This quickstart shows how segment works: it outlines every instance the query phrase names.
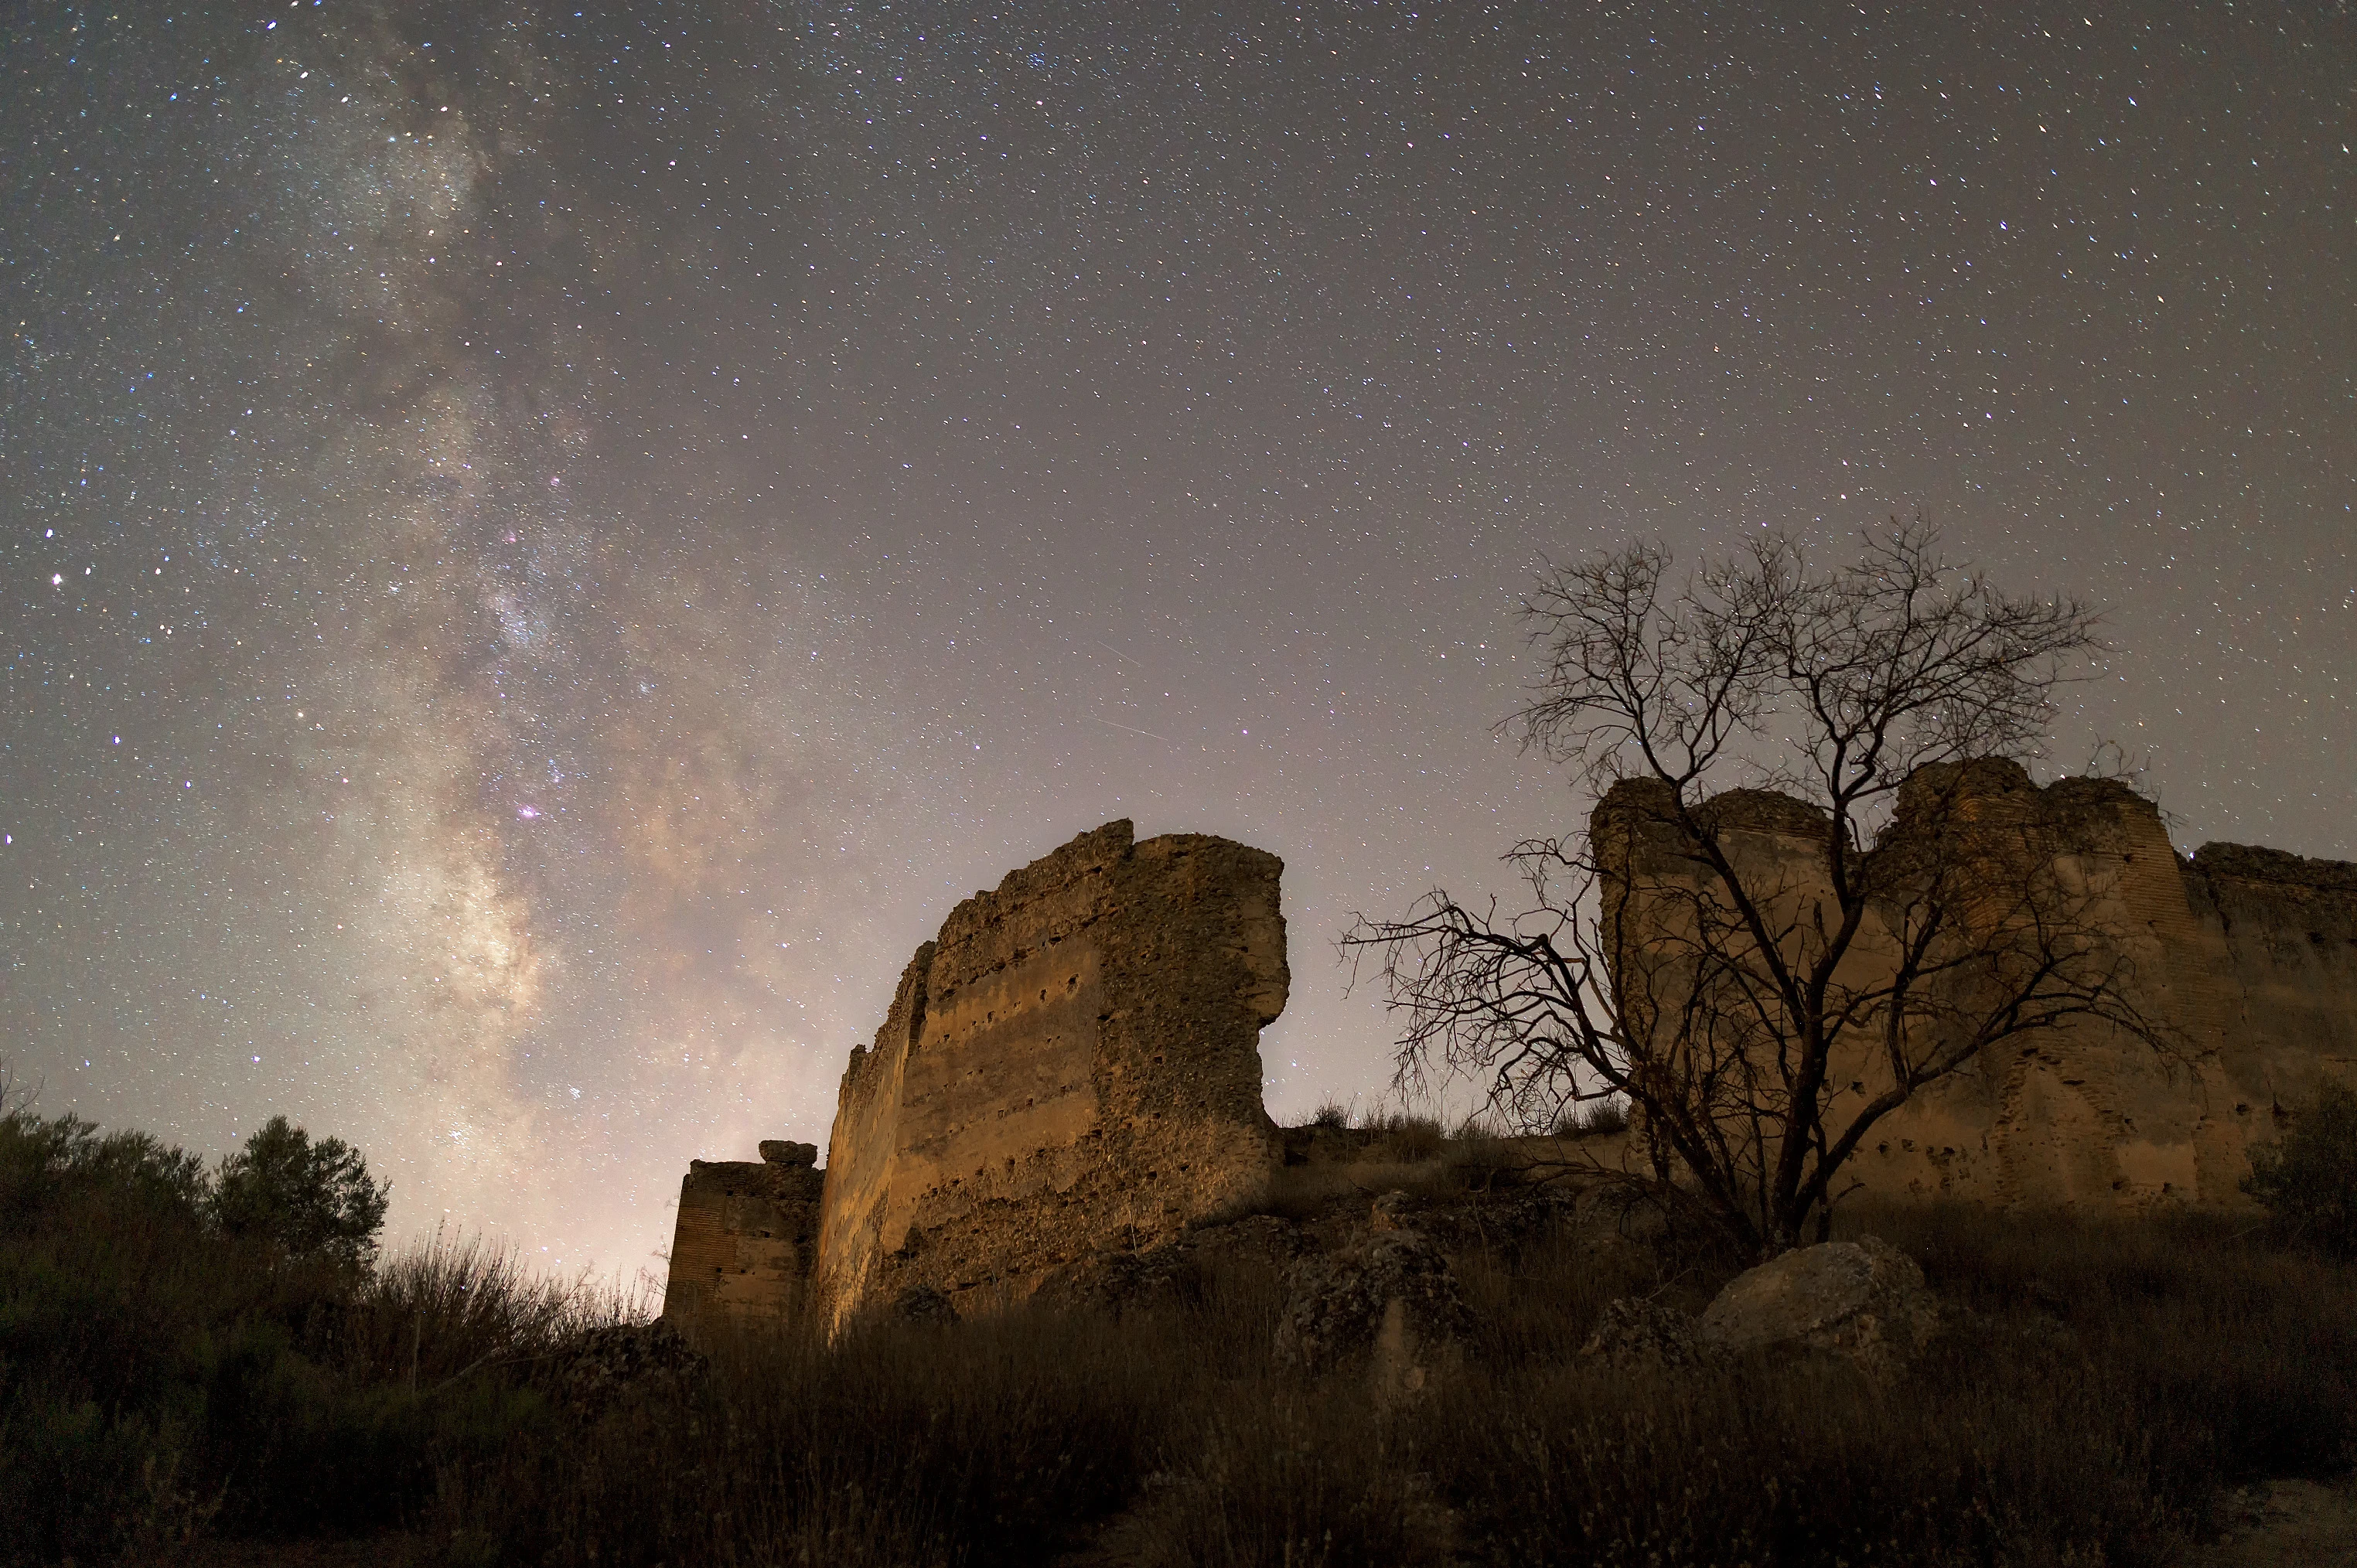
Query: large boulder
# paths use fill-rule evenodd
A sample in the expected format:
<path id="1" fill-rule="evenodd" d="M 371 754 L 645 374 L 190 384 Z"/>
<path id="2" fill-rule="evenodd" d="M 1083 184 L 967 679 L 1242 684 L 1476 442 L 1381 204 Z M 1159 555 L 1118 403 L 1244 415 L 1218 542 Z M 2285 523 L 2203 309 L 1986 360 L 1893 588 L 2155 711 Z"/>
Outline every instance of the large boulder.
<path id="1" fill-rule="evenodd" d="M 1411 1395 L 1421 1391 L 1442 1367 L 1458 1359 L 1472 1321 L 1447 1257 L 1430 1239 L 1414 1229 L 1381 1228 L 1350 1247 L 1301 1259 L 1286 1273 L 1287 1298 L 1274 1346 L 1279 1365 L 1317 1374 L 1363 1354 L 1371 1355 L 1379 1396 Z M 1376 1225 L 1395 1227 L 1402 1205 L 1394 1202 L 1377 1209 Z"/>
<path id="2" fill-rule="evenodd" d="M 1737 1276 L 1706 1307 L 1696 1325 L 1696 1338 L 1703 1346 L 1730 1354 L 1788 1348 L 1846 1358 L 1872 1372 L 1891 1369 L 1913 1359 L 1938 1329 L 1939 1310 L 1917 1264 L 1902 1251 L 1869 1236 L 1856 1242 L 1833 1242 L 1795 1250 Z"/>

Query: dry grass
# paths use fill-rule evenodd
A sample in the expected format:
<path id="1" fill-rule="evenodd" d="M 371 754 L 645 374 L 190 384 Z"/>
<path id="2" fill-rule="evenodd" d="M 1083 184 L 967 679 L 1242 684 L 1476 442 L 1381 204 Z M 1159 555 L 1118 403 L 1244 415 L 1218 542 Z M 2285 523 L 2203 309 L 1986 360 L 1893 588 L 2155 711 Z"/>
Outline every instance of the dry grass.
<path id="1" fill-rule="evenodd" d="M 1103 1536 L 1106 1552 L 1074 1562 L 1161 1563 L 2163 1563 L 2207 1526 L 2221 1487 L 2246 1476 L 2328 1472 L 2347 1464 L 2357 1423 L 2357 1273 L 2262 1249 L 2213 1225 L 2019 1225 L 1959 1212 L 1878 1219 L 1917 1252 L 1959 1310 L 1939 1348 L 1897 1384 L 1875 1385 L 1839 1367 L 1754 1368 L 1713 1377 L 1613 1373 L 1575 1354 L 1604 1300 L 1635 1291 L 1699 1305 L 1719 1282 L 1714 1261 L 1560 1242 L 1462 1264 L 1480 1325 L 1464 1371 L 1426 1403 L 1386 1415 L 1351 1375 L 1308 1384 L 1272 1371 L 1267 1352 L 1281 1292 L 1266 1269 L 1215 1272 L 1200 1298 L 1114 1319 L 1023 1313 L 946 1330 L 878 1326 L 833 1352 L 759 1338 L 726 1346 L 703 1392 L 619 1412 L 558 1453 L 519 1450 L 445 1473 L 432 1528 L 476 1541 L 484 1561 L 992 1563 L 1043 1561 Z"/>
<path id="2" fill-rule="evenodd" d="M 1924 1362 L 1887 1386 L 1825 1365 L 1676 1376 L 1610 1371 L 1576 1354 L 1606 1300 L 1638 1293 L 1698 1307 L 1733 1267 L 1710 1252 L 1544 1236 L 1458 1261 L 1478 1327 L 1460 1370 L 1421 1403 L 1386 1412 L 1350 1371 L 1313 1383 L 1275 1370 L 1269 1351 L 1283 1292 L 1273 1269 L 1239 1262 L 1205 1272 L 1186 1294 L 1114 1316 L 1021 1310 L 947 1328 L 874 1324 L 831 1350 L 785 1335 L 740 1335 L 711 1345 L 708 1378 L 649 1385 L 585 1417 L 545 1398 L 536 1368 L 581 1330 L 630 1316 L 629 1300 L 524 1274 L 512 1257 L 445 1239 L 390 1260 L 371 1277 L 269 1271 L 143 1203 L 111 1207 L 78 1191 L 41 1208 L 7 1192 L 0 1272 L 0 1562 L 160 1562 L 184 1539 L 382 1538 L 386 1553 L 418 1562 L 627 1565 L 1082 1563 L 1328 1564 L 2161 1564 L 2211 1525 L 2222 1487 L 2255 1477 L 2338 1473 L 2357 1437 L 2357 1267 L 2274 1248 L 2210 1220 L 2096 1223 L 1923 1209 L 1850 1218 L 1910 1251 L 1953 1308 L 1953 1326 Z M 1385 1169 L 1430 1176 L 1434 1200 L 1472 1202 L 1479 1137 Z M 1438 1130 L 1399 1124 L 1369 1131 L 1415 1148 Z"/>
<path id="3" fill-rule="evenodd" d="M 649 1316 L 646 1301 L 584 1275 L 563 1279 L 530 1274 L 517 1251 L 437 1230 L 433 1236 L 394 1254 L 353 1293 L 339 1329 L 339 1357 L 349 1368 L 371 1379 L 426 1389 L 496 1363 L 528 1363 L 550 1353 L 569 1336 L 609 1323 L 631 1321 Z"/>

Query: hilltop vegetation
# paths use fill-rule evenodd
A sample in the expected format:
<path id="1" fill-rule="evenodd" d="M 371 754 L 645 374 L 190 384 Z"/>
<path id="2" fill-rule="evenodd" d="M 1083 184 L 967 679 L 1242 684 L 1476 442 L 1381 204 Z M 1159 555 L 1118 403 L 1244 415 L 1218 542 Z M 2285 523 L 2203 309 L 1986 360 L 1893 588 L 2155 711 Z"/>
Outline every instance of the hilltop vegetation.
<path id="1" fill-rule="evenodd" d="M 1893 1384 L 1832 1364 L 1699 1372 L 1609 1367 L 1577 1353 L 1606 1301 L 1632 1293 L 1699 1307 L 1738 1263 L 1703 1235 L 1602 1246 L 1566 1229 L 1496 1224 L 1549 1200 L 1504 1178 L 1480 1142 L 1396 1119 L 1363 1135 L 1393 1159 L 1428 1166 L 1416 1201 L 1469 1240 L 1454 1251 L 1475 1326 L 1465 1366 L 1421 1401 L 1385 1410 L 1348 1369 L 1315 1380 L 1275 1369 L 1270 1351 L 1285 1294 L 1276 1269 L 1241 1257 L 1104 1310 L 1025 1310 L 947 1326 L 876 1320 L 832 1349 L 775 1332 L 719 1337 L 700 1366 L 629 1323 L 624 1303 L 524 1279 L 502 1258 L 442 1241 L 377 1261 L 362 1247 L 224 1221 L 221 1175 L 149 1140 L 18 1112 L 0 1123 L 0 1500 L 13 1524 L 0 1551 L 11 1562 L 271 1561 L 218 1542 L 352 1539 L 350 1562 L 589 1564 L 1437 1563 L 2165 1563 L 2216 1524 L 2227 1488 L 2263 1477 L 2338 1474 L 2357 1442 L 2357 1268 L 2210 1219 L 2023 1223 L 1960 1209 L 1848 1217 L 1912 1252 L 1949 1307 L 1950 1330 Z M 585 1384 L 579 1369 L 623 1342 L 653 1372 Z M 1365 1201 L 1352 1193 L 1283 1222 L 1348 1226 Z"/>
<path id="2" fill-rule="evenodd" d="M 107 1134 L 73 1115 L 45 1119 L 19 1104 L 0 1114 L 0 1562 L 151 1562 L 173 1547 L 210 1536 L 366 1533 L 411 1521 L 432 1503 L 441 1468 L 531 1429 L 540 1409 L 511 1380 L 455 1378 L 483 1357 L 520 1362 L 611 1312 L 611 1305 L 522 1279 L 511 1260 L 437 1241 L 381 1263 L 376 1251 L 386 1197 L 356 1152 L 274 1118 L 215 1169 L 139 1132 Z"/>

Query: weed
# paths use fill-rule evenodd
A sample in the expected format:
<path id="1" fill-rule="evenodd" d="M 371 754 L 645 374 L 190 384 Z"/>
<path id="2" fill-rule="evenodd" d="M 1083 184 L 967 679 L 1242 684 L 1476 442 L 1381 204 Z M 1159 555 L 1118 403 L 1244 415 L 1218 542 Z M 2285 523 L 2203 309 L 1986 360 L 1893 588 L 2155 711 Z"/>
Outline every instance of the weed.
<path id="1" fill-rule="evenodd" d="M 1616 1096 L 1605 1099 L 1576 1102 L 1564 1108 L 1552 1132 L 1557 1138 L 1573 1139 L 1616 1135 L 1626 1132 L 1631 1124 L 1628 1101 Z"/>

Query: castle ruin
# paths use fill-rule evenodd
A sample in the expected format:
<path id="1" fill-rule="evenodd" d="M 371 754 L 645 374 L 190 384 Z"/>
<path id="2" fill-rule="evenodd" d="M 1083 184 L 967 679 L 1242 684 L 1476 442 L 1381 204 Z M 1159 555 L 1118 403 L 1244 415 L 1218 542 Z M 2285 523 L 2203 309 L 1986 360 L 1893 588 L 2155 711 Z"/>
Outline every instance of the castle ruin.
<path id="1" fill-rule="evenodd" d="M 923 1292 L 968 1306 L 1022 1296 L 1057 1268 L 1101 1252 L 1143 1251 L 1265 1202 L 1285 1150 L 1262 1105 L 1258 1035 L 1284 1008 L 1289 983 L 1276 856 L 1214 836 L 1175 834 L 1137 842 L 1126 820 L 1085 833 L 961 904 L 907 966 L 873 1046 L 852 1051 L 822 1173 L 810 1144 L 765 1144 L 761 1163 L 694 1163 L 683 1187 L 665 1316 L 677 1321 L 801 1317 L 831 1330 L 861 1311 Z M 2104 1210 L 2165 1204 L 2235 1208 L 2253 1147 L 2273 1140 L 2326 1078 L 2357 1082 L 2357 867 L 2226 843 L 2179 856 L 2153 804 L 2115 782 L 2066 779 L 2040 789 L 2013 763 L 1973 764 L 1967 811 L 2033 825 L 2145 1015 L 2167 1026 L 2170 1050 L 2095 1017 L 2010 1037 L 1882 1118 L 1846 1170 L 1869 1197 Z M 1658 925 L 1695 882 L 1644 784 L 1621 784 L 1598 803 L 1591 832 L 1626 934 Z M 1790 905 L 1823 896 L 1824 817 L 1803 801 L 1741 789 L 1706 805 L 1736 866 Z M 1662 955 L 1624 942 L 1622 988 Z M 1854 962 L 1889 962 L 1890 944 L 1869 931 Z M 1871 1062 L 1836 1061 L 1864 1084 Z"/>
<path id="2" fill-rule="evenodd" d="M 2014 762 L 1982 761 L 1944 779 L 1939 832 L 2002 822 L 2011 843 L 2032 844 L 2132 1009 L 2166 1034 L 2160 1045 L 2099 1016 L 2078 1016 L 1998 1041 L 1955 1074 L 1930 1084 L 1877 1122 L 1842 1176 L 1873 1197 L 1952 1197 L 1999 1205 L 2102 1209 L 2171 1203 L 2234 1208 L 2254 1144 L 2270 1142 L 2326 1077 L 2357 1080 L 2357 867 L 2220 843 L 2179 857 L 2153 803 L 2115 781 L 2067 778 L 2041 789 Z M 1590 832 L 1620 929 L 1617 988 L 1626 998 L 1643 994 L 1680 945 L 1673 930 L 1707 878 L 1683 847 L 1662 784 L 1646 780 L 1620 783 L 1598 804 Z M 1783 930 L 1800 932 L 1812 910 L 1834 905 L 1824 853 L 1828 819 L 1807 802 L 1763 790 L 1731 790 L 1699 808 L 1745 886 L 1773 906 Z M 1898 961 L 1884 908 L 1873 904 L 1838 982 L 1861 994 Z M 1861 1098 L 1889 1080 L 1869 1044 L 1835 1053 L 1834 1091 Z M 1907 796 L 1882 843 L 1906 832 Z"/>
<path id="3" fill-rule="evenodd" d="M 1127 820 L 1091 831 L 962 903 L 909 962 L 873 1047 L 854 1050 L 842 1081 L 823 1177 L 815 1249 L 797 1249 L 813 1315 L 833 1326 L 866 1306 L 922 1288 L 952 1299 L 1025 1294 L 1047 1271 L 1097 1251 L 1150 1247 L 1205 1220 L 1245 1212 L 1264 1196 L 1281 1155 L 1276 1131 L 1263 1109 L 1259 1032 L 1283 1011 L 1289 985 L 1277 856 L 1218 837 L 1174 833 L 1135 843 Z M 695 1293 L 678 1316 L 768 1297 L 749 1284 L 721 1296 L 702 1278 L 716 1243 L 702 1240 L 713 1203 L 683 1195 L 672 1272 Z"/>
<path id="4" fill-rule="evenodd" d="M 759 1162 L 692 1162 L 682 1187 L 669 1266 L 664 1312 L 675 1324 L 717 1317 L 784 1321 L 800 1317 L 815 1262 L 823 1191 L 814 1144 L 763 1140 Z"/>

